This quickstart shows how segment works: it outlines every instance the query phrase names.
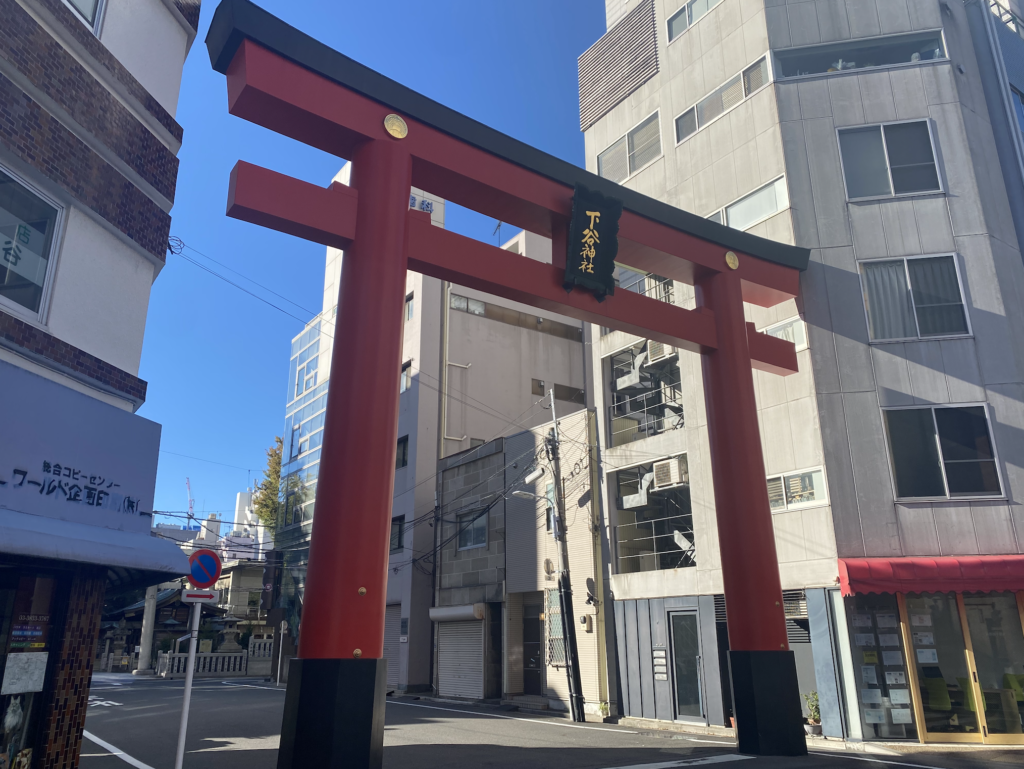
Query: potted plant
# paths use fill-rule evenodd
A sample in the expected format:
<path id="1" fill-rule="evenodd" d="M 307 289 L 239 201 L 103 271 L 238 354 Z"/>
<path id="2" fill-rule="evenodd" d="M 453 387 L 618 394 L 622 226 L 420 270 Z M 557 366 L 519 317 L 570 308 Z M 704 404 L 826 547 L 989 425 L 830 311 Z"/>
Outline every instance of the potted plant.
<path id="1" fill-rule="evenodd" d="M 820 716 L 819 700 L 817 691 L 812 691 L 807 694 L 802 695 L 806 703 L 807 709 L 809 714 L 806 720 L 805 727 L 805 732 L 810 735 L 820 735 L 822 731 Z"/>

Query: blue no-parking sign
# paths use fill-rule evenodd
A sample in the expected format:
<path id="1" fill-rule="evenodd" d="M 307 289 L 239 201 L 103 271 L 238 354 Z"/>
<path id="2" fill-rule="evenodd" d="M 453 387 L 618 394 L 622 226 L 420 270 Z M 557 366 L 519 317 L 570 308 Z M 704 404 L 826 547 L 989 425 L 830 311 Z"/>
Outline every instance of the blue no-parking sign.
<path id="1" fill-rule="evenodd" d="M 222 564 L 219 556 L 215 551 L 208 549 L 201 549 L 193 552 L 189 558 L 191 569 L 188 579 L 193 586 L 200 589 L 212 587 L 220 577 Z"/>

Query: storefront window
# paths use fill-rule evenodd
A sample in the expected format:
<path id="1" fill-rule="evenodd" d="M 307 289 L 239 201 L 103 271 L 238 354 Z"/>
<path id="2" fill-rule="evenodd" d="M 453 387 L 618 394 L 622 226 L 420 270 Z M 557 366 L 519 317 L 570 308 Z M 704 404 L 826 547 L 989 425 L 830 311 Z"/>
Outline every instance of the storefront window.
<path id="1" fill-rule="evenodd" d="M 910 635 L 924 718 L 924 727 L 929 734 L 981 734 L 971 674 L 968 668 L 963 630 L 955 594 L 936 594 L 907 595 L 906 603 Z"/>
<path id="2" fill-rule="evenodd" d="M 56 581 L 53 577 L 13 576 L 4 579 L 0 578 L 0 651 L 4 652 L 0 660 L 1 681 L 0 688 L 0 768 L 32 767 L 32 755 L 41 721 L 42 698 L 53 631 L 52 616 Z"/>
<path id="3" fill-rule="evenodd" d="M 905 655 L 900 629 L 899 609 L 895 595 L 867 594 L 846 599 L 854 667 L 863 733 L 867 739 L 917 739 L 917 731 L 914 721 Z"/>

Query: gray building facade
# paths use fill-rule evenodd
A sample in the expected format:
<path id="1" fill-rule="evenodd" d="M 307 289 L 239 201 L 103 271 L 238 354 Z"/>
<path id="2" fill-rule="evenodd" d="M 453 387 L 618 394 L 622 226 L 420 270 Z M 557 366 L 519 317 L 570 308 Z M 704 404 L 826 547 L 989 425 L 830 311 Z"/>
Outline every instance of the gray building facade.
<path id="1" fill-rule="evenodd" d="M 813 250 L 798 299 L 768 310 L 748 305 L 748 319 L 760 331 L 795 342 L 800 371 L 786 378 L 755 371 L 762 441 L 791 648 L 796 652 L 801 693 L 818 695 L 825 735 L 844 738 L 1003 743 L 1023 742 L 1024 488 L 1024 349 L 1020 303 L 1024 272 L 1019 243 L 1024 214 L 1022 70 L 1024 42 L 1014 10 L 989 0 L 607 0 L 608 33 L 580 58 L 581 121 L 589 170 L 719 223 Z M 622 714 L 632 718 L 728 725 L 731 714 L 719 606 L 723 600 L 700 361 L 695 355 L 595 327 L 589 330 L 600 439 L 609 586 L 614 597 Z M 692 308 L 699 304 L 692 287 L 619 266 L 620 287 Z"/>

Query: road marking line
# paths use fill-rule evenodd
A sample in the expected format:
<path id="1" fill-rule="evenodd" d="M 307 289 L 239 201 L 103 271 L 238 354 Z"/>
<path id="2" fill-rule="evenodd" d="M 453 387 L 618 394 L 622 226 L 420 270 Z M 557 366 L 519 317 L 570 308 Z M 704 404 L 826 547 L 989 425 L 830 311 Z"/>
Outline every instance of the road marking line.
<path id="1" fill-rule="evenodd" d="M 601 727 L 564 723 L 551 720 L 523 718 L 476 711 L 461 710 L 427 705 L 408 703 L 395 700 L 388 700 L 386 704 L 393 704 L 452 712 L 468 715 L 475 715 L 536 723 L 567 728 L 574 728 L 606 731 L 617 733 L 637 734 L 638 732 L 626 730 L 614 729 L 614 730 Z"/>
<path id="2" fill-rule="evenodd" d="M 687 738 L 688 741 L 721 745 L 729 745 L 731 746 L 736 744 L 735 741 L 711 740 L 695 738 L 691 738 Z"/>
<path id="3" fill-rule="evenodd" d="M 755 758 L 752 756 L 731 754 L 727 755 L 712 756 L 693 759 L 681 759 L 665 762 L 635 765 L 623 767 L 615 767 L 611 769 L 673 769 L 677 767 L 686 767 L 690 766 L 714 764 L 745 760 Z"/>
<path id="4" fill-rule="evenodd" d="M 103 748 L 123 761 L 138 769 L 152 769 L 154 768 L 130 756 L 114 746 L 97 737 L 88 731 L 83 730 L 83 736 L 87 739 Z"/>
<path id="5" fill-rule="evenodd" d="M 809 751 L 812 755 L 826 756 L 842 758 L 893 765 L 909 767 L 914 767 L 917 769 L 943 769 L 940 767 L 880 759 L 881 758 L 872 758 L 848 755 L 838 751 L 833 752 L 829 751 Z"/>
<path id="6" fill-rule="evenodd" d="M 262 686 L 247 684 L 239 684 L 222 681 L 221 684 L 225 686 L 241 688 L 253 688 L 270 690 L 275 691 L 285 692 L 286 690 L 282 688 Z"/>

